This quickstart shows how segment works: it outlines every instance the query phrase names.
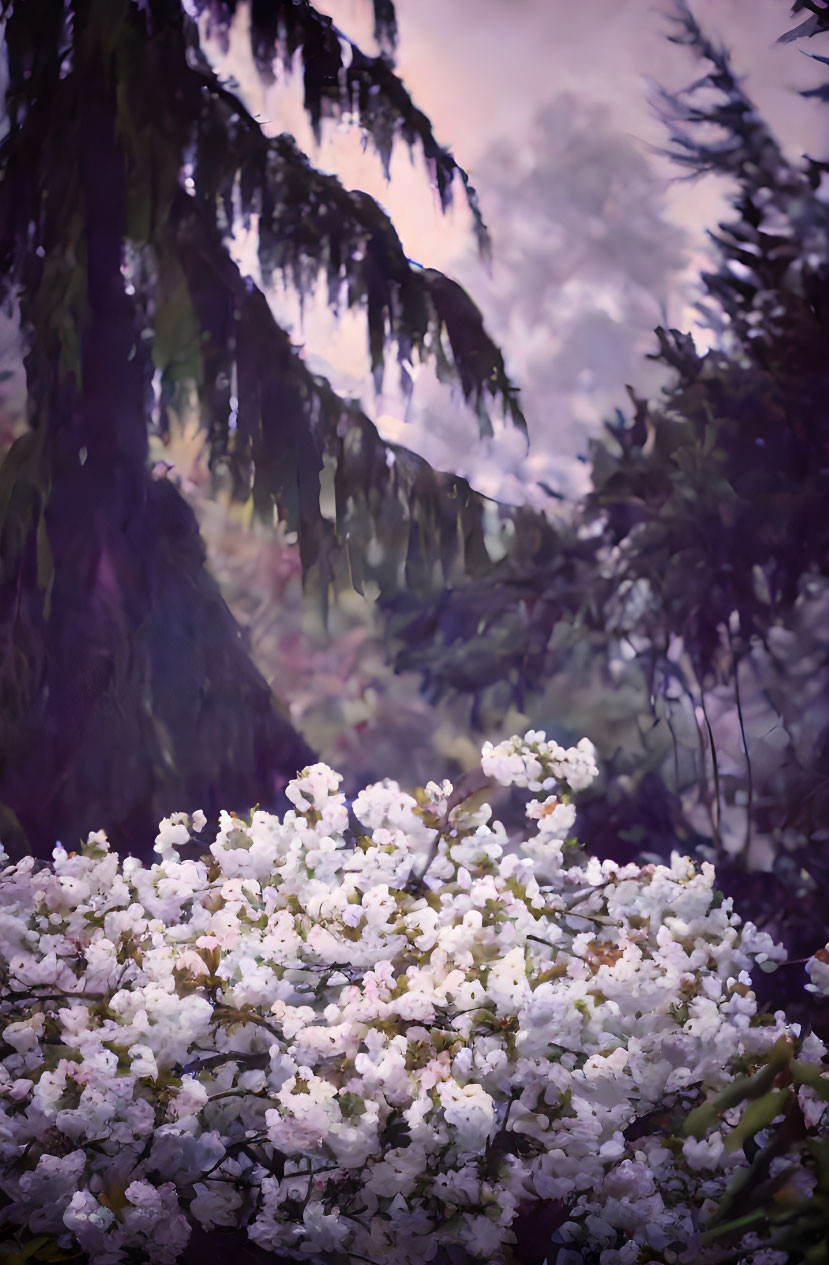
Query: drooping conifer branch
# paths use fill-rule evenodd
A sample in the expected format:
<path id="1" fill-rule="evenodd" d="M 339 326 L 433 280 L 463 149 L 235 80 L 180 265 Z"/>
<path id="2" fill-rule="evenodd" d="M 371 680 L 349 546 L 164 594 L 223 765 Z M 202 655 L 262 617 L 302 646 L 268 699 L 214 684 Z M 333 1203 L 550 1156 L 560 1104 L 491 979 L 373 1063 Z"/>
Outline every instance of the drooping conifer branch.
<path id="1" fill-rule="evenodd" d="M 454 178 L 462 182 L 480 246 L 485 250 L 489 241 L 474 188 L 449 150 L 437 143 L 430 120 L 414 103 L 402 80 L 395 74 L 388 54 L 396 39 L 396 17 L 392 0 L 374 0 L 375 35 L 384 52 L 378 58 L 366 54 L 331 21 L 305 0 L 252 0 L 250 7 L 251 48 L 261 77 L 272 82 L 278 65 L 284 75 L 290 75 L 297 57 L 302 68 L 305 106 L 318 137 L 323 118 L 354 115 L 365 130 L 388 173 L 394 140 L 399 136 L 411 147 L 419 145 L 435 182 L 443 208 L 451 206 Z M 238 7 L 238 0 L 196 0 L 195 7 L 224 38 Z"/>
<path id="2" fill-rule="evenodd" d="M 180 194 L 175 207 L 176 247 L 202 328 L 209 331 L 211 314 L 223 313 L 216 327 L 217 340 L 228 323 L 236 330 L 238 395 L 236 424 L 223 454 L 243 483 L 250 476 L 255 504 L 266 514 L 281 510 L 290 530 L 297 530 L 304 565 L 320 564 L 321 577 L 331 577 L 337 537 L 348 545 L 350 573 L 359 585 L 367 553 L 379 561 L 368 573 L 386 578 L 392 589 L 403 565 L 408 582 L 428 580 L 437 564 L 447 582 L 459 564 L 480 562 L 484 548 L 481 522 L 483 498 L 473 493 L 464 479 L 434 471 L 425 461 L 401 446 L 386 443 L 358 404 L 340 397 L 323 377 L 312 374 L 276 321 L 262 293 L 247 280 L 230 257 L 216 249 L 217 231 L 195 198 Z M 334 524 L 324 517 L 320 504 L 320 475 L 325 464 L 333 469 L 336 509 Z M 210 338 L 203 344 L 206 358 L 213 353 Z"/>
<path id="3" fill-rule="evenodd" d="M 385 446 L 360 413 L 359 438 L 342 436 L 355 407 L 325 388 L 336 418 L 326 431 L 338 437 L 339 452 L 321 438 L 319 393 L 285 373 L 276 392 L 274 366 L 298 363 L 283 333 L 250 293 L 241 307 L 225 288 L 212 292 L 205 277 L 224 275 L 232 264 L 228 246 L 236 215 L 257 217 L 259 263 L 265 282 L 276 273 L 303 293 L 325 276 L 330 303 L 362 308 L 366 314 L 371 369 L 379 386 L 388 344 L 395 348 L 405 387 L 412 362 L 432 358 L 456 376 L 485 433 L 491 433 L 490 403 L 499 401 L 510 423 L 526 428 L 515 390 L 476 306 L 459 286 L 437 271 L 411 265 L 389 218 L 367 195 L 347 191 L 335 177 L 316 171 L 289 136 L 268 138 L 235 93 L 221 83 L 199 47 L 196 27 L 174 0 L 156 0 L 145 12 L 127 3 L 121 13 L 100 10 L 112 72 L 119 82 L 117 127 L 124 158 L 127 240 L 136 248 L 127 261 L 139 347 L 152 347 L 153 364 L 168 385 L 190 376 L 199 382 L 212 455 L 230 462 L 239 496 L 253 488 L 255 505 L 268 512 L 272 503 L 302 530 L 304 560 L 318 559 L 325 528 L 319 508 L 319 478 L 324 460 L 337 466 L 354 447 L 375 449 L 378 460 L 350 462 L 351 475 L 371 480 L 347 498 L 376 506 L 374 524 L 390 505 L 403 506 L 400 472 L 404 467 L 421 471 L 411 485 L 425 490 L 423 463 Z M 265 67 L 265 29 L 276 13 L 270 61 L 302 51 L 309 80 L 321 85 L 319 101 L 335 102 L 334 87 L 320 79 L 319 49 L 342 52 L 339 34 L 309 5 L 276 6 L 267 18 L 258 9 L 253 14 L 258 62 Z M 431 128 L 382 58 L 363 58 L 374 87 L 359 118 L 382 146 L 386 141 L 375 108 L 388 92 L 402 135 L 418 135 L 427 155 L 435 151 Z M 40 103 L 61 97 L 67 116 L 72 114 L 73 76 L 59 77 L 57 54 L 48 61 L 38 52 L 44 77 L 36 84 L 21 75 L 19 89 L 27 104 L 11 148 L 25 156 L 39 136 Z M 8 244 L 12 271 L 29 268 L 30 242 L 15 228 Z M 426 556 L 443 548 L 413 506 Z M 175 100 L 146 93 L 147 82 L 176 82 Z M 291 445 L 285 446 L 286 429 L 274 419 L 284 411 L 292 413 Z M 192 214 L 174 214 L 186 189 L 192 189 Z M 57 324 L 71 332 L 81 311 L 59 316 Z M 351 532 L 349 550 L 357 572 L 358 540 L 367 534 Z M 42 220 L 36 193 L 25 219 L 36 224 Z M 213 11 L 213 20 L 227 26 L 233 7 Z M 362 62 L 353 46 L 344 74 Z M 56 15 L 55 50 L 62 29 Z M 429 496 L 437 496 L 440 479 L 430 487 Z M 198 267 L 185 267 L 185 259 L 195 257 Z M 187 232 L 198 233 L 197 250 Z"/>

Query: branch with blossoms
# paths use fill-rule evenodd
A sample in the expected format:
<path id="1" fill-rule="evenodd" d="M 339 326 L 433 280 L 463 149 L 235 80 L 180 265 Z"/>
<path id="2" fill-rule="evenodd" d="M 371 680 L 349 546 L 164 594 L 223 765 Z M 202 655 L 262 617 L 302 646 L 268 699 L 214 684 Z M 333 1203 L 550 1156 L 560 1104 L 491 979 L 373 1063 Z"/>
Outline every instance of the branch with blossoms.
<path id="1" fill-rule="evenodd" d="M 0 1190 L 0 1234 L 30 1265 L 80 1254 L 92 1265 L 142 1258 L 173 1265 L 210 1234 L 242 1236 L 262 1258 L 426 1262 L 434 1258 L 518 1265 L 546 1257 L 557 1265 L 720 1262 L 725 1251 L 777 1250 L 784 1230 L 809 1238 L 824 1179 L 817 1139 L 828 1124 L 829 1074 L 823 1043 L 777 1015 L 759 1013 L 751 972 L 783 964 L 783 949 L 736 914 L 715 889 L 715 870 L 674 854 L 670 866 L 577 862 L 570 844 L 577 796 L 598 773 L 590 743 L 566 749 L 535 732 L 483 749 L 481 775 L 460 785 L 430 783 L 413 797 L 391 780 L 368 787 L 348 805 L 331 768 L 311 765 L 289 785 L 286 815 L 221 813 L 217 836 L 198 860 L 182 854 L 205 826 L 203 814 L 174 814 L 159 826 L 155 865 L 117 856 L 99 831 L 76 856 L 57 846 L 52 866 L 37 870 L 29 858 L 0 870 Z M 479 798 L 494 783 L 527 791 L 527 829 L 519 847 Z M 815 988 L 829 984 L 823 950 L 807 964 Z"/>

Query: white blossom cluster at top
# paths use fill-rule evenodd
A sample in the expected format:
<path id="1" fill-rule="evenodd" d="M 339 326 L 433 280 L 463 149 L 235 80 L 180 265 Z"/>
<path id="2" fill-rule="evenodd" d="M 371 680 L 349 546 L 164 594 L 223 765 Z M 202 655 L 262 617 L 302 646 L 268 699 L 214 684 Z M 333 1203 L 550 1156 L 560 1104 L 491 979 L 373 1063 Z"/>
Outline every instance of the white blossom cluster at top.
<path id="1" fill-rule="evenodd" d="M 415 799 L 390 781 L 368 787 L 353 801 L 354 830 L 336 774 L 322 764 L 305 769 L 287 789 L 294 808 L 281 819 L 259 810 L 247 821 L 226 813 L 204 859 L 181 858 L 205 817 L 177 815 L 162 822 L 152 867 L 112 853 L 103 833 L 92 835 L 79 856 L 56 847 L 52 866 L 0 863 L 0 1235 L 24 1244 L 44 1232 L 102 1265 L 140 1258 L 171 1265 L 185 1248 L 192 1227 L 244 1226 L 254 1244 L 295 1259 L 340 1258 L 418 1265 L 447 1244 L 494 1265 L 507 1260 L 533 1207 L 552 1209 L 558 1263 L 706 1260 L 698 1231 L 745 1154 L 725 1148 L 721 1134 L 681 1139 L 663 1125 L 666 1110 L 682 1114 L 760 1063 L 779 1037 L 796 1043 L 800 1058 L 818 1063 L 827 1051 L 818 1040 L 788 1029 L 782 1012 L 759 1023 L 748 972 L 757 960 L 778 960 L 783 952 L 714 893 L 714 870 L 674 855 L 669 866 L 565 865 L 564 843 L 575 818 L 570 796 L 597 773 L 589 742 L 567 751 L 533 733 L 483 750 L 483 771 L 496 780 L 529 788 L 527 857 L 516 855 L 490 809 L 453 805 L 451 784 L 431 785 Z M 799 1092 L 808 1126 L 818 1129 L 825 1106 L 807 1087 Z"/>

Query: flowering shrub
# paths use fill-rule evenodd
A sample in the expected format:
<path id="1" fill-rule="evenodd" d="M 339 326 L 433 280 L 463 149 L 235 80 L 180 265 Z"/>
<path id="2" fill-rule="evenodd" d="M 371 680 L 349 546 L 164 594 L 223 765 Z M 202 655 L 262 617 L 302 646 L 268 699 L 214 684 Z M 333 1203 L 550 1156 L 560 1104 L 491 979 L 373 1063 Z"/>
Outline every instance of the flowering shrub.
<path id="1" fill-rule="evenodd" d="M 824 1045 L 775 1016 L 758 1016 L 748 971 L 756 961 L 774 962 L 782 951 L 715 893 L 713 868 L 674 855 L 670 866 L 567 865 L 572 798 L 596 773 L 589 742 L 567 751 L 533 733 L 483 750 L 483 770 L 491 779 L 528 788 L 530 831 L 520 858 L 486 806 L 472 810 L 446 781 L 411 797 L 391 781 L 368 787 L 348 806 L 329 767 L 307 767 L 288 788 L 293 808 L 283 819 L 255 810 L 248 821 L 223 812 L 217 837 L 199 860 L 181 854 L 205 827 L 203 814 L 175 815 L 161 823 L 153 866 L 111 853 L 104 834 L 92 834 L 79 856 L 56 847 L 51 868 L 26 859 L 0 873 L 0 1192 L 0 1226 L 15 1260 L 66 1260 L 80 1249 L 94 1265 L 141 1260 L 172 1265 L 184 1251 L 192 1228 L 243 1227 L 252 1242 L 285 1258 L 425 1262 L 443 1247 L 486 1261 L 714 1261 L 734 1218 L 716 1215 L 786 1112 L 800 1115 L 769 1164 L 783 1164 L 805 1198 L 822 1178 L 812 1161 L 789 1153 L 825 1123 Z M 763 1251 L 754 1216 L 741 1259 L 775 1264 L 787 1254 Z M 767 1101 L 784 1068 L 788 1098 Z"/>

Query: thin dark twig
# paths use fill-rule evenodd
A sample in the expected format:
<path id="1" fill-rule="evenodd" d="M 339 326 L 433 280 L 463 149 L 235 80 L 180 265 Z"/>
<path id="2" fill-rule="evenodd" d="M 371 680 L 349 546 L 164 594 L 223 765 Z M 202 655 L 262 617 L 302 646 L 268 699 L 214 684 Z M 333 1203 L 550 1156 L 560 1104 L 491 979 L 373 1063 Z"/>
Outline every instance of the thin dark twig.
<path id="1" fill-rule="evenodd" d="M 714 800 L 717 836 L 717 843 L 721 847 L 721 796 L 718 759 L 713 733 L 706 705 L 704 692 L 701 687 L 700 692 L 701 708 L 705 722 L 711 753 L 715 796 Z"/>
<path id="2" fill-rule="evenodd" d="M 739 724 L 747 768 L 747 796 L 745 837 L 744 850 L 747 854 L 750 847 L 751 837 L 753 797 L 753 774 L 750 754 L 744 722 L 739 679 L 739 671 L 742 659 L 735 655 L 731 630 L 728 626 L 728 637 L 731 654 L 735 684 L 735 694 Z"/>

